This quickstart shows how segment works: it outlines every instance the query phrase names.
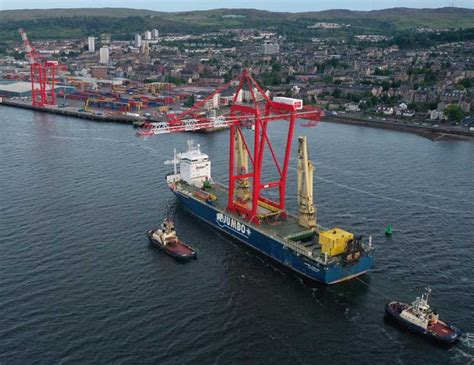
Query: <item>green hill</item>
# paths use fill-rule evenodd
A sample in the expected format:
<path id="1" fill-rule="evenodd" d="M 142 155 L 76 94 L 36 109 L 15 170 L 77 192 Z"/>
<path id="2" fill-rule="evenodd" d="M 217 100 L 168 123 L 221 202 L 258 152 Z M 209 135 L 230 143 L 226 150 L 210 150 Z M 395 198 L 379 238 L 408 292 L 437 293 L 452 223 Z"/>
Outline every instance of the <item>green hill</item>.
<path id="1" fill-rule="evenodd" d="M 0 40 L 7 41 L 18 40 L 17 28 L 24 27 L 32 39 L 49 38 L 82 38 L 88 35 L 97 35 L 101 33 L 111 33 L 115 39 L 131 39 L 130 33 L 139 32 L 156 27 L 162 32 L 185 33 L 196 33 L 231 28 L 255 28 L 259 29 L 271 27 L 297 38 L 299 30 L 305 37 L 307 26 L 315 22 L 338 22 L 351 25 L 351 32 L 374 32 L 388 34 L 417 27 L 430 27 L 439 29 L 474 28 L 474 10 L 458 8 L 420 9 L 399 8 L 371 11 L 332 10 L 316 12 L 292 13 L 274 12 L 252 9 L 219 9 L 204 11 L 195 11 L 171 13 L 140 9 L 114 8 L 82 8 L 80 9 L 32 9 L 0 11 Z"/>

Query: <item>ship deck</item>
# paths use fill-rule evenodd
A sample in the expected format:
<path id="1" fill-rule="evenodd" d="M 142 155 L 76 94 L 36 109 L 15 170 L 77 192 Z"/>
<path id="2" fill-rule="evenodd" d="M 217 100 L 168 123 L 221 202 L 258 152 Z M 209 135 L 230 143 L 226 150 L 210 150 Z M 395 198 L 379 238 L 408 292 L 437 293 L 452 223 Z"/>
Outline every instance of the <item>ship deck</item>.
<path id="1" fill-rule="evenodd" d="M 280 216 L 270 215 L 266 218 L 262 219 L 261 223 L 257 224 L 248 222 L 247 224 L 264 232 L 268 235 L 275 237 L 287 242 L 291 242 L 292 245 L 297 245 L 299 249 L 306 252 L 311 251 L 313 256 L 320 254 L 320 247 L 316 240 L 311 238 L 318 234 L 313 230 L 299 226 L 296 216 L 289 215 L 285 218 Z M 186 192 L 200 194 L 205 193 L 214 195 L 218 198 L 211 203 L 221 211 L 226 211 L 228 196 L 227 188 L 219 184 L 213 184 L 213 188 L 207 188 L 204 190 L 185 184 L 184 184 Z M 260 205 L 258 213 L 261 214 L 271 213 L 271 211 Z M 233 215 L 238 218 L 233 212 L 226 212 L 226 214 Z"/>

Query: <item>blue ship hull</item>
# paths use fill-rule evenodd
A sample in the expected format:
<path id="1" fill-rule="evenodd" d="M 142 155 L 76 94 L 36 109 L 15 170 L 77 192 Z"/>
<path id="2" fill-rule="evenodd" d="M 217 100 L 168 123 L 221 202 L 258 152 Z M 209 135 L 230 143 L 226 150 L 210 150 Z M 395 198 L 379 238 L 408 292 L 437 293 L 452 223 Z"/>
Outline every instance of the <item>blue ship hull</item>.
<path id="1" fill-rule="evenodd" d="M 373 262 L 373 258 L 370 252 L 366 252 L 356 261 L 350 264 L 346 265 L 342 261 L 337 263 L 323 264 L 302 255 L 294 251 L 289 247 L 285 245 L 276 238 L 266 234 L 254 226 L 248 225 L 244 221 L 240 221 L 234 216 L 230 216 L 211 204 L 198 200 L 193 197 L 183 194 L 175 190 L 173 191 L 182 204 L 192 213 L 199 218 L 217 229 L 225 233 L 285 266 L 313 280 L 328 284 L 332 284 L 347 280 L 366 273 L 372 266 Z"/>

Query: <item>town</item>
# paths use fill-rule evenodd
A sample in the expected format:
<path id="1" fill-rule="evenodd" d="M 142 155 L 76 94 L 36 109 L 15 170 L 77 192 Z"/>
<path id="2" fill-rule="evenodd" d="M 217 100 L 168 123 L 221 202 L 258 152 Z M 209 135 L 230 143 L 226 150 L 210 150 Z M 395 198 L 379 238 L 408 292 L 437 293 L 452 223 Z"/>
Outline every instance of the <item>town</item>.
<path id="1" fill-rule="evenodd" d="M 307 37 L 297 42 L 270 28 L 268 29 L 224 29 L 220 31 L 198 34 L 161 33 L 159 29 L 144 29 L 141 33 L 129 34 L 129 40 L 114 40 L 108 33 L 83 39 L 35 40 L 31 44 L 40 59 L 51 60 L 56 74 L 52 86 L 54 99 L 44 102 L 33 100 L 30 67 L 35 60 L 29 60 L 28 45 L 20 37 L 0 58 L 0 95 L 4 103 L 35 104 L 98 118 L 128 121 L 166 121 L 170 113 L 179 113 L 201 100 L 248 68 L 264 88 L 274 96 L 287 96 L 302 99 L 306 105 L 317 105 L 323 108 L 329 120 L 341 121 L 346 120 L 436 127 L 447 126 L 452 130 L 474 132 L 474 119 L 472 115 L 474 83 L 474 40 L 439 43 L 433 46 L 404 48 L 389 42 L 391 37 L 374 34 L 356 34 L 351 41 L 334 37 Z M 206 103 L 206 110 L 216 115 L 231 102 L 234 95 L 218 94 Z M 347 24 L 319 22 L 305 26 L 307 32 L 320 29 L 331 31 L 351 26 Z M 418 28 L 416 32 L 434 32 L 434 29 Z M 239 95 L 240 101 L 245 100 L 246 95 Z"/>
<path id="2" fill-rule="evenodd" d="M 269 0 L 83 1 L 0 0 L 0 365 L 57 364 L 307 364 L 467 364 L 474 365 L 474 251 L 472 244 L 474 233 L 474 0 L 395 0 L 361 1 Z"/>

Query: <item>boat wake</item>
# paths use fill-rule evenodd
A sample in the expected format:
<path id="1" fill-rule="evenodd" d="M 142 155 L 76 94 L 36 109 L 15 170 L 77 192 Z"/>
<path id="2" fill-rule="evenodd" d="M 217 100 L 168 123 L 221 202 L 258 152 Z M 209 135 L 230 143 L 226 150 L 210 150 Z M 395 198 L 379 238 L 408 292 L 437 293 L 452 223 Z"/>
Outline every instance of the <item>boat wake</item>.
<path id="1" fill-rule="evenodd" d="M 467 332 L 462 335 L 459 340 L 461 346 L 456 346 L 449 350 L 453 352 L 453 356 L 451 358 L 452 363 L 467 364 L 474 364 L 474 333 Z"/>
<path id="2" fill-rule="evenodd" d="M 461 336 L 460 341 L 462 344 L 471 349 L 474 349 L 474 333 L 471 333 L 467 332 Z"/>

